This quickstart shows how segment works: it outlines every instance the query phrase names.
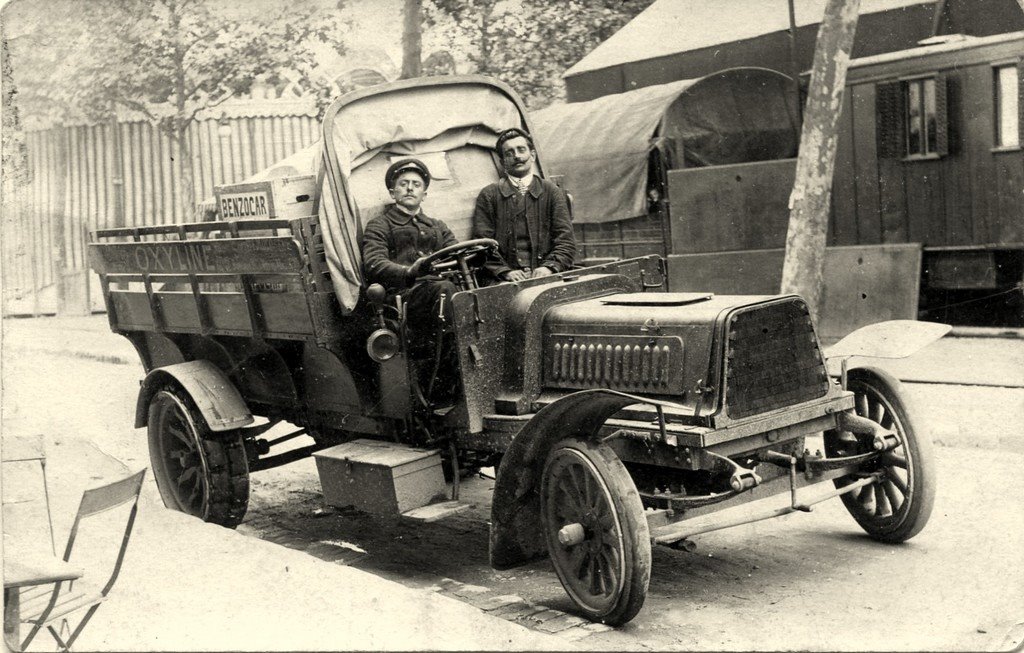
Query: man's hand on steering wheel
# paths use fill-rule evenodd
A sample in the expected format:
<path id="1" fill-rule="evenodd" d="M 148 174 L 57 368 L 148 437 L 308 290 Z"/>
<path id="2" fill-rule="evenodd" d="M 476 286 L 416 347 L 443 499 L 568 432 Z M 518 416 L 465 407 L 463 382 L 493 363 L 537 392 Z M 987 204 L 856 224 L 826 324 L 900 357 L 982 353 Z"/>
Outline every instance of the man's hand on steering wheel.
<path id="1" fill-rule="evenodd" d="M 472 239 L 445 247 L 429 255 L 417 259 L 408 270 L 407 274 L 410 281 L 426 275 L 435 274 L 441 271 L 454 269 L 462 280 L 462 284 L 467 288 L 476 288 L 475 281 L 469 268 L 471 257 L 473 269 L 483 264 L 484 258 L 476 256 L 484 252 L 496 250 L 498 246 L 497 242 L 492 239 Z"/>
<path id="2" fill-rule="evenodd" d="M 464 241 L 454 244 L 436 251 L 424 258 L 436 268 L 442 268 L 458 262 L 460 258 L 468 258 L 481 252 L 497 249 L 498 244 L 495 240 L 487 238 L 481 238 Z"/>
<path id="3" fill-rule="evenodd" d="M 413 280 L 420 277 L 432 274 L 434 272 L 433 267 L 434 260 L 433 262 L 430 255 L 418 258 L 410 267 L 407 273 L 408 279 Z"/>

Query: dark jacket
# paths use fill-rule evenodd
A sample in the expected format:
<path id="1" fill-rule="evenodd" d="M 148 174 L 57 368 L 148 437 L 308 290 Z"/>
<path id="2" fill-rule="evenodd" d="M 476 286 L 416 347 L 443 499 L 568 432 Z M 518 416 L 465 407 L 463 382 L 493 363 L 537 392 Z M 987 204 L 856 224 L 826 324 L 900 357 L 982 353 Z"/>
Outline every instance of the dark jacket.
<path id="1" fill-rule="evenodd" d="M 411 266 L 417 259 L 458 242 L 454 235 L 442 221 L 431 218 L 421 213 L 415 216 L 408 215 L 392 204 L 382 214 L 370 220 L 364 229 L 362 249 L 364 276 L 367 283 L 379 283 L 392 292 L 398 292 L 410 286 L 412 281 L 407 276 Z"/>
<path id="2" fill-rule="evenodd" d="M 529 268 L 547 266 L 557 273 L 571 268 L 575 257 L 576 249 L 567 201 L 564 192 L 553 183 L 535 176 L 524 198 L 528 232 L 535 260 L 530 262 Z M 518 204 L 518 192 L 505 176 L 497 182 L 486 186 L 477 197 L 473 218 L 473 238 L 494 238 L 499 244 L 498 256 L 491 259 L 485 267 L 497 277 L 512 269 L 507 262 L 516 260 L 515 211 Z"/>

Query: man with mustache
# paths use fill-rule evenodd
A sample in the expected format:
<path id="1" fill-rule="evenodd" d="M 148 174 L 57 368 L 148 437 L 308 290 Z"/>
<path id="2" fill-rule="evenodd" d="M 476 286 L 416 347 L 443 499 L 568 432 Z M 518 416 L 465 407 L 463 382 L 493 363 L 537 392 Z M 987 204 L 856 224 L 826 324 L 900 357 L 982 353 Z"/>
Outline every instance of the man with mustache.
<path id="1" fill-rule="evenodd" d="M 394 162 L 385 172 L 385 184 L 394 202 L 386 207 L 384 213 L 371 219 L 365 227 L 362 248 L 365 283 L 380 283 L 389 293 L 401 295 L 405 303 L 410 335 L 410 351 L 412 358 L 428 362 L 419 366 L 420 385 L 426 395 L 439 368 L 453 369 L 456 364 L 453 346 L 451 300 L 457 289 L 451 282 L 432 275 L 433 270 L 426 260 L 433 252 L 459 242 L 444 222 L 426 216 L 420 208 L 432 179 L 428 168 L 418 159 L 408 158 Z M 434 397 L 436 403 L 443 403 L 451 397 Z"/>
<path id="2" fill-rule="evenodd" d="M 473 238 L 494 238 L 499 244 L 498 252 L 490 258 L 485 267 L 496 278 L 503 281 L 519 281 L 530 278 L 540 278 L 572 268 L 576 250 L 565 193 L 553 183 L 538 176 L 535 169 L 536 151 L 531 137 L 521 129 L 511 128 L 499 134 L 496 146 L 506 173 L 498 182 L 486 186 L 477 197 L 473 218 Z"/>

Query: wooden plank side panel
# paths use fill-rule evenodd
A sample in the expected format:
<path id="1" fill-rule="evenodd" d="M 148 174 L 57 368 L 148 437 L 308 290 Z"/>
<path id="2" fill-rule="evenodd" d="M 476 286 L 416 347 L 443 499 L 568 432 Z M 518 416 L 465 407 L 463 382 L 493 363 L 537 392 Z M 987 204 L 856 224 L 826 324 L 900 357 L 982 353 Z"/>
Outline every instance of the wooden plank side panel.
<path id="1" fill-rule="evenodd" d="M 906 200 L 909 242 L 919 242 L 928 246 L 940 246 L 946 244 L 944 203 L 945 199 L 942 176 L 942 160 L 919 160 L 906 162 L 903 168 L 906 186 Z"/>
<path id="2" fill-rule="evenodd" d="M 153 127 L 147 123 L 140 123 L 140 150 L 142 170 L 139 181 L 141 189 L 143 211 L 141 224 L 148 225 L 157 225 L 154 199 L 153 154 Z"/>
<path id="3" fill-rule="evenodd" d="M 272 149 L 273 155 L 269 165 L 272 165 L 284 157 L 284 141 L 282 123 L 282 118 L 275 116 L 268 119 L 271 125 L 272 143 Z"/>
<path id="4" fill-rule="evenodd" d="M 878 163 L 879 201 L 879 215 L 883 243 L 901 243 L 908 242 L 907 214 L 904 165 L 901 160 L 890 158 L 879 158 Z"/>
<path id="5" fill-rule="evenodd" d="M 149 157 L 148 186 L 151 210 L 148 224 L 157 225 L 163 223 L 163 215 L 162 211 L 163 201 L 161 190 L 162 179 L 161 170 L 160 146 L 161 132 L 156 126 L 147 124 L 147 128 Z"/>
<path id="6" fill-rule="evenodd" d="M 93 198 L 90 206 L 91 212 L 85 229 L 95 229 L 100 216 L 105 210 L 105 186 L 103 177 L 102 136 L 102 125 L 94 125 L 89 128 L 90 136 L 90 144 L 89 153 L 91 160 L 91 186 L 93 190 Z"/>
<path id="7" fill-rule="evenodd" d="M 216 121 L 206 121 L 200 124 L 203 128 L 203 135 L 206 140 L 207 151 L 210 159 L 210 174 L 209 185 L 203 188 L 203 192 L 196 195 L 196 200 L 199 202 L 213 194 L 213 188 L 224 183 L 224 159 L 222 155 L 223 139 L 217 136 Z"/>
<path id="8" fill-rule="evenodd" d="M 795 174 L 795 159 L 676 170 L 669 171 L 669 196 L 671 204 L 672 252 L 687 253 L 770 248 L 784 246 L 789 215 L 788 202 Z"/>
<path id="9" fill-rule="evenodd" d="M 964 131 L 966 118 L 964 106 L 964 77 L 973 73 L 973 67 L 949 71 L 947 75 L 947 113 L 949 120 L 949 154 L 942 158 L 942 172 L 944 195 L 946 245 L 966 245 L 971 243 L 971 207 L 972 177 L 969 171 L 969 154 L 966 148 Z"/>
<path id="10" fill-rule="evenodd" d="M 133 226 L 143 226 L 147 224 L 143 200 L 143 186 L 142 179 L 144 174 L 142 144 L 142 123 L 132 123 L 130 137 L 132 149 L 131 153 L 132 161 L 132 178 L 131 182 L 133 202 Z"/>
<path id="11" fill-rule="evenodd" d="M 83 127 L 74 127 L 71 129 L 72 135 L 72 145 L 73 190 L 71 194 L 73 201 L 71 209 L 64 224 L 64 238 L 68 254 L 66 264 L 66 268 L 79 268 L 83 262 L 83 258 L 78 246 L 78 239 L 74 237 L 78 226 L 82 221 L 87 199 L 83 144 Z"/>
<path id="12" fill-rule="evenodd" d="M 266 142 L 264 126 L 264 120 L 254 118 L 250 120 L 251 135 L 256 171 L 264 169 L 269 165 L 266 154 Z"/>
<path id="13" fill-rule="evenodd" d="M 246 274 L 299 273 L 302 263 L 297 242 L 290 237 L 268 238 L 236 238 L 217 240 L 200 240 L 129 243 L 95 243 L 90 246 L 90 262 L 97 272 L 112 274 L 135 274 L 144 272 L 154 274 Z"/>
<path id="14" fill-rule="evenodd" d="M 855 196 L 858 242 L 862 244 L 877 244 L 881 242 L 882 235 L 879 202 L 879 177 L 876 132 L 876 111 L 875 86 L 871 84 L 861 84 L 850 88 L 852 112 L 853 144 L 853 160 L 855 179 Z"/>
<path id="15" fill-rule="evenodd" d="M 54 253 L 56 244 L 54 223 L 63 213 L 64 207 L 60 199 L 66 183 L 66 173 L 63 149 L 60 142 L 63 137 L 63 130 L 52 128 L 44 133 L 47 144 L 47 154 L 49 162 L 47 169 L 47 184 L 45 222 L 47 226 L 45 243 L 48 251 Z M 48 279 L 52 279 L 53 269 L 51 264 L 48 274 Z"/>
<path id="16" fill-rule="evenodd" d="M 209 164 L 209 157 L 202 157 L 203 150 L 201 134 L 202 130 L 199 124 L 193 122 L 188 131 L 190 140 L 193 171 L 193 181 L 196 197 L 205 197 L 208 189 L 212 192 L 212 187 L 208 181 L 207 171 Z M 183 197 L 184 220 L 189 222 L 194 211 L 192 201 Z"/>
<path id="17" fill-rule="evenodd" d="M 852 94 L 846 93 L 843 100 L 843 105 L 838 124 L 838 138 L 831 204 L 832 208 L 830 226 L 829 241 L 830 245 L 850 245 L 858 243 L 856 200 L 856 172 L 853 143 L 853 122 L 854 118 Z"/>
<path id="18" fill-rule="evenodd" d="M 991 70 L 988 66 L 978 66 L 966 71 L 962 78 L 963 82 L 964 145 L 971 190 L 971 244 L 982 245 L 992 241 L 997 231 L 994 220 L 999 207 L 995 201 L 997 194 L 995 166 L 991 149 L 994 145 L 993 110 L 993 82 Z"/>
<path id="19" fill-rule="evenodd" d="M 170 176 L 172 192 L 172 207 L 173 223 L 185 222 L 185 213 L 179 190 L 179 185 L 181 182 L 181 172 L 183 163 L 181 157 L 181 143 L 176 139 L 171 138 L 171 156 L 174 164 L 170 166 Z"/>
<path id="20" fill-rule="evenodd" d="M 1024 151 L 1019 150 L 993 153 L 996 171 L 996 215 L 993 234 L 998 244 L 1024 244 Z"/>
<path id="21" fill-rule="evenodd" d="M 172 155 L 172 140 L 169 134 L 162 131 L 160 135 L 161 167 L 161 188 L 163 219 L 165 223 L 175 223 L 175 212 L 174 201 L 175 189 L 172 179 L 172 172 L 175 164 L 175 160 Z"/>
<path id="22" fill-rule="evenodd" d="M 231 175 L 228 183 L 237 183 L 247 176 L 244 171 L 245 152 L 242 145 L 242 135 L 241 120 L 237 119 L 231 120 L 232 133 L 230 137 L 231 155 Z"/>

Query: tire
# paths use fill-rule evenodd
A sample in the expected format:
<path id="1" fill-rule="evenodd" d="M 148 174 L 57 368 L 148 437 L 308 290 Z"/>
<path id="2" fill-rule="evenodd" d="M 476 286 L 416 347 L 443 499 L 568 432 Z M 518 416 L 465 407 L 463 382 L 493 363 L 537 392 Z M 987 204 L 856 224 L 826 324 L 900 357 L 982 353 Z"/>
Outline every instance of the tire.
<path id="1" fill-rule="evenodd" d="M 569 596 L 587 618 L 615 626 L 627 623 L 638 613 L 644 602 L 649 584 L 651 564 L 651 546 L 649 530 L 639 493 L 623 464 L 608 446 L 575 439 L 567 439 L 558 443 L 549 454 L 545 463 L 541 487 L 542 520 L 549 554 L 560 581 Z M 572 528 L 577 525 L 578 541 L 563 544 L 559 539 L 559 531 Z"/>
<path id="2" fill-rule="evenodd" d="M 175 386 L 167 385 L 155 392 L 149 404 L 148 423 L 148 437 L 150 456 L 156 482 L 164 503 L 168 508 L 198 517 L 204 521 L 232 528 L 238 525 L 246 514 L 250 489 L 248 464 L 242 437 L 236 432 L 213 433 L 187 393 Z"/>
<path id="3" fill-rule="evenodd" d="M 861 527 L 874 539 L 888 543 L 904 542 L 919 533 L 928 522 L 933 508 L 936 491 L 936 475 L 931 439 L 918 432 L 913 409 L 903 395 L 900 382 L 885 372 L 872 368 L 856 368 L 849 371 L 847 389 L 855 393 L 857 415 L 869 418 L 896 433 L 900 441 L 900 445 L 876 461 L 864 466 L 863 473 L 885 471 L 885 476 L 881 481 L 841 496 L 844 505 Z M 870 451 L 872 444 L 868 436 L 853 437 L 837 432 L 828 432 L 825 439 L 826 450 L 829 455 L 854 455 Z M 856 475 L 836 479 L 834 483 L 839 488 L 858 479 Z"/>

